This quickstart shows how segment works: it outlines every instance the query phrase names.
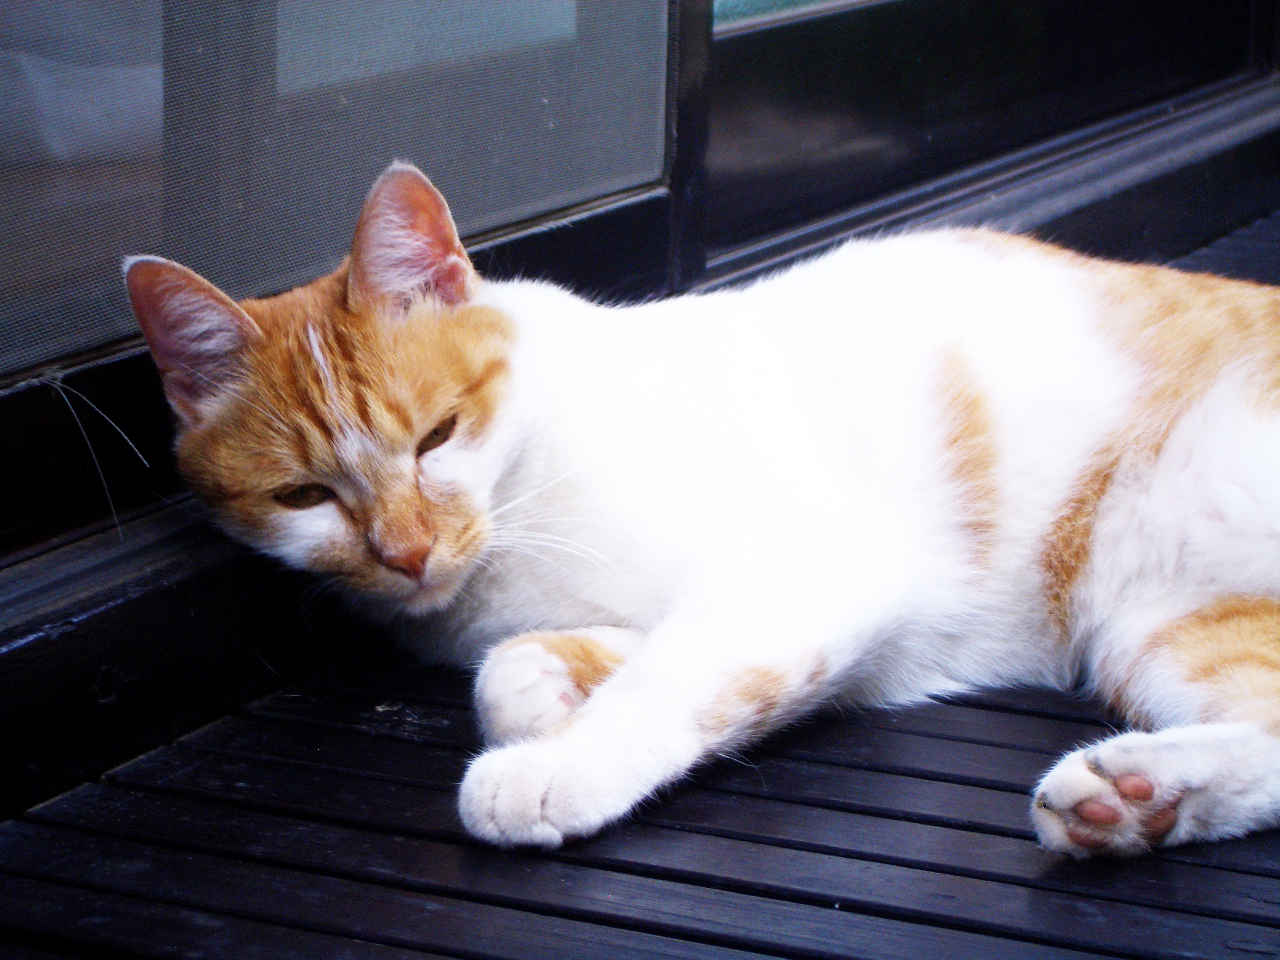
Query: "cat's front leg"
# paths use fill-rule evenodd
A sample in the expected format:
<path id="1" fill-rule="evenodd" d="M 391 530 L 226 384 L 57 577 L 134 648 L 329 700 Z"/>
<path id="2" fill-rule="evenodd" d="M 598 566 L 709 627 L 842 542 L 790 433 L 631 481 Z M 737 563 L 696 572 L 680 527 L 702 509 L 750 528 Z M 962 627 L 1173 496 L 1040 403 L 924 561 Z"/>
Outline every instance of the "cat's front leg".
<path id="1" fill-rule="evenodd" d="M 1128 732 L 1068 754 L 1046 774 L 1036 791 L 1031 814 L 1040 840 L 1047 848 L 1082 858 L 1098 854 L 1135 855 L 1157 846 L 1239 836 L 1280 823 L 1280 740 L 1248 723 L 1212 723 L 1170 728 L 1152 733 Z"/>
<path id="2" fill-rule="evenodd" d="M 569 631 L 541 631 L 522 634 L 501 643 L 488 654 L 478 674 L 475 687 L 475 702 L 481 730 L 487 746 L 500 746 L 545 735 L 565 723 L 585 701 L 593 689 L 609 677 L 642 646 L 645 636 L 641 631 L 596 625 Z"/>
<path id="3" fill-rule="evenodd" d="M 557 846 L 567 837 L 588 835 L 629 812 L 637 803 L 662 786 L 676 780 L 705 757 L 735 747 L 820 701 L 832 674 L 826 649 L 816 644 L 804 644 L 780 630 L 774 636 L 786 636 L 785 652 L 747 654 L 716 637 L 702 638 L 677 631 L 656 632 L 644 648 L 598 688 L 570 719 L 549 735 L 490 750 L 472 761 L 459 791 L 459 811 L 465 826 L 477 837 L 497 844 Z"/>

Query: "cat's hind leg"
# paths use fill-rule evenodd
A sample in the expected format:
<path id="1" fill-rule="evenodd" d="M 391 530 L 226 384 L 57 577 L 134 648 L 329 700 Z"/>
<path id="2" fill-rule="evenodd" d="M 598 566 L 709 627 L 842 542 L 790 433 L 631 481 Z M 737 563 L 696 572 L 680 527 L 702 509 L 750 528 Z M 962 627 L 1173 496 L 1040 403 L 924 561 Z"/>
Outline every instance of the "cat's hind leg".
<path id="1" fill-rule="evenodd" d="M 1120 734 L 1067 755 L 1043 778 L 1035 794 L 1031 814 L 1043 845 L 1079 857 L 1101 854 L 1133 855 L 1157 846 L 1233 837 L 1280 824 L 1280 602 L 1264 597 L 1225 597 L 1150 631 L 1135 648 L 1098 664 L 1096 683 L 1131 718 L 1157 730 Z"/>
<path id="2" fill-rule="evenodd" d="M 645 641 L 641 631 L 596 625 L 567 631 L 543 631 L 521 634 L 498 645 L 487 656 L 476 678 L 475 702 L 482 734 L 487 745 L 498 746 L 544 735 L 564 724 L 585 701 L 593 689 L 615 672 Z"/>

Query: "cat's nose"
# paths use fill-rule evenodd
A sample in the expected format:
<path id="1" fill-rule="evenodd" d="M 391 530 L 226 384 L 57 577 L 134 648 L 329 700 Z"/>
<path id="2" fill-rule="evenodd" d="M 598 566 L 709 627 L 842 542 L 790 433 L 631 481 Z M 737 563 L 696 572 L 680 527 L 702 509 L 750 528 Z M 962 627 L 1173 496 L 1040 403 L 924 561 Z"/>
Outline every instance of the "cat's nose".
<path id="1" fill-rule="evenodd" d="M 431 548 L 431 543 L 426 543 L 405 551 L 393 553 L 389 552 L 380 553 L 379 558 L 382 564 L 391 569 L 404 574 L 416 581 L 422 578 Z"/>

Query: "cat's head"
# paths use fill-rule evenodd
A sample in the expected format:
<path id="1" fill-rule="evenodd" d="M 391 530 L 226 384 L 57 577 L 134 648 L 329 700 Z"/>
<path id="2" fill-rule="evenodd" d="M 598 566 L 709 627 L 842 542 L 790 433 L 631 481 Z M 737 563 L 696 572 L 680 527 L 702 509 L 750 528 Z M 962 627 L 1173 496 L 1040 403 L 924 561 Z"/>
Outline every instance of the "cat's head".
<path id="1" fill-rule="evenodd" d="M 349 258 L 331 274 L 278 296 L 236 302 L 200 276 L 176 263 L 153 257 L 128 258 L 123 266 L 128 294 L 178 419 L 177 460 L 184 478 L 232 535 L 296 567 L 332 574 L 353 588 L 417 611 L 440 606 L 454 595 L 487 542 L 489 501 L 506 456 L 500 423 L 510 379 L 508 355 L 513 333 L 505 315 L 475 301 L 481 284 L 457 236 L 447 205 L 429 181 L 414 167 L 396 162 L 375 182 L 365 203 Z"/>

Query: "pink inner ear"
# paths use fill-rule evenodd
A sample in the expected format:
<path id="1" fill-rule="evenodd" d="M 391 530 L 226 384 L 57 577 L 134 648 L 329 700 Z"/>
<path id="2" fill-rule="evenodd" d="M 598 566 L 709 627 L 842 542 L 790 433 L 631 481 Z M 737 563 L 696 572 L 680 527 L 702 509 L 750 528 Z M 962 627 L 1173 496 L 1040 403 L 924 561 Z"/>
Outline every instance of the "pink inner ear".
<path id="1" fill-rule="evenodd" d="M 354 238 L 348 284 L 348 303 L 355 310 L 384 298 L 430 292 L 451 305 L 468 300 L 477 277 L 463 247 L 444 198 L 414 166 L 396 162 L 376 180 L 365 203 Z"/>
<path id="2" fill-rule="evenodd" d="M 238 358 L 249 338 L 261 335 L 255 323 L 230 297 L 192 271 L 176 263 L 156 257 L 136 257 L 125 260 L 124 273 L 131 304 L 162 377 L 167 397 L 175 410 L 186 421 L 196 420 L 200 403 L 219 390 L 236 371 Z"/>

